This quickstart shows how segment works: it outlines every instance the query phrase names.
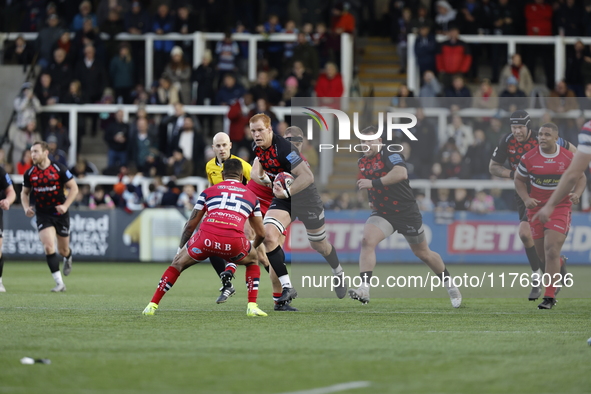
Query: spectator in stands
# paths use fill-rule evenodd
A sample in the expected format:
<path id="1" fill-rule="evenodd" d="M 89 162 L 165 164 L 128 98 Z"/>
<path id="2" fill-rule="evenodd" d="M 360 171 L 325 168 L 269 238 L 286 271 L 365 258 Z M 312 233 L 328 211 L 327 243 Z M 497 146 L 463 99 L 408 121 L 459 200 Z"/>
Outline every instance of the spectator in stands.
<path id="1" fill-rule="evenodd" d="M 419 34 L 416 40 L 414 49 L 415 55 L 419 69 L 420 75 L 424 75 L 426 71 L 436 71 L 436 57 L 438 46 L 435 36 L 431 32 L 430 25 L 420 25 L 418 30 Z"/>
<path id="2" fill-rule="evenodd" d="M 332 9 L 331 30 L 339 35 L 345 33 L 353 34 L 355 30 L 356 21 L 354 16 L 350 12 L 350 3 L 347 2 L 343 3 L 339 3 Z"/>
<path id="3" fill-rule="evenodd" d="M 576 96 L 580 97 L 584 96 L 584 84 L 583 69 L 585 62 L 585 46 L 580 39 L 575 44 L 571 51 L 567 50 L 565 81 L 569 89 L 573 90 Z"/>
<path id="4" fill-rule="evenodd" d="M 283 44 L 280 42 L 276 42 L 268 41 L 265 50 L 265 57 L 268 61 L 269 67 L 279 70 L 282 66 L 283 56 Z M 279 17 L 275 14 L 269 13 L 269 18 L 267 22 L 257 28 L 257 33 L 270 35 L 274 33 L 280 33 L 284 30 L 280 23 Z"/>
<path id="5" fill-rule="evenodd" d="M 421 165 L 420 164 L 417 157 L 415 157 L 413 149 L 408 141 L 404 141 L 400 143 L 401 147 L 401 152 L 403 155 L 405 160 L 407 171 L 408 179 L 418 179 L 419 177 L 417 173 L 416 174 L 417 165 Z"/>
<path id="6" fill-rule="evenodd" d="M 566 0 L 555 9 L 554 21 L 556 25 L 555 28 L 560 36 L 578 36 L 582 34 L 583 30 L 583 16 L 584 18 L 583 8 L 573 0 Z"/>
<path id="7" fill-rule="evenodd" d="M 83 178 L 87 175 L 98 175 L 99 172 L 95 164 L 85 159 L 83 156 L 79 155 L 76 163 L 70 170 L 73 175 L 78 178 Z"/>
<path id="8" fill-rule="evenodd" d="M 142 8 L 140 1 L 133 1 L 130 11 L 125 14 L 124 23 L 125 28 L 128 33 L 136 35 L 143 34 L 148 32 L 150 28 L 150 19 L 148 13 L 144 10 Z"/>
<path id="9" fill-rule="evenodd" d="M 473 133 L 472 126 L 464 124 L 461 116 L 457 115 L 453 115 L 451 124 L 447 125 L 446 136 L 449 138 L 453 138 L 458 149 L 462 157 L 467 153 L 468 147 L 474 143 L 474 137 Z"/>
<path id="10" fill-rule="evenodd" d="M 34 93 L 37 98 L 42 106 L 49 105 L 53 105 L 59 102 L 59 92 L 57 88 L 53 85 L 52 80 L 51 74 L 44 72 L 40 75 L 38 83 L 35 86 Z"/>
<path id="11" fill-rule="evenodd" d="M 546 101 L 546 107 L 550 110 L 558 113 L 562 113 L 567 112 L 571 110 L 575 110 L 579 108 L 575 94 L 572 90 L 569 89 L 564 80 L 561 80 L 556 83 L 555 89 L 551 91 Z"/>
<path id="12" fill-rule="evenodd" d="M 285 82 L 285 87 L 282 99 L 280 103 L 281 106 L 286 106 L 291 107 L 292 98 L 297 96 L 298 92 L 298 83 L 296 77 L 290 76 Z"/>
<path id="13" fill-rule="evenodd" d="M 58 90 L 60 98 L 63 98 L 67 93 L 69 89 L 69 85 L 73 78 L 74 74 L 74 67 L 66 61 L 66 54 L 65 50 L 61 48 L 54 49 L 53 55 L 54 61 L 51 63 L 46 71 L 50 74 L 53 82 Z"/>
<path id="14" fill-rule="evenodd" d="M 49 158 L 53 161 L 62 164 L 67 167 L 68 164 L 67 159 L 67 153 L 62 150 L 58 149 L 58 141 L 57 137 L 53 136 L 49 136 L 46 142 L 47 142 L 49 151 Z"/>
<path id="15" fill-rule="evenodd" d="M 323 23 L 317 23 L 315 31 L 312 37 L 312 45 L 317 49 L 319 56 L 319 67 L 322 69 L 332 56 L 331 51 L 332 49 L 330 44 L 333 40 L 329 37 L 329 33 L 325 24 Z"/>
<path id="16" fill-rule="evenodd" d="M 411 25 L 412 13 L 409 8 L 404 8 L 401 16 L 398 20 L 393 22 L 397 25 L 397 36 L 396 41 L 397 47 L 397 51 L 399 58 L 399 62 L 400 68 L 398 73 L 402 74 L 406 74 L 407 53 L 408 49 L 407 44 L 407 36 L 411 31 Z"/>
<path id="17" fill-rule="evenodd" d="M 591 83 L 585 84 L 585 88 L 583 97 L 579 98 L 579 106 L 582 111 L 585 110 L 591 110 Z"/>
<path id="18" fill-rule="evenodd" d="M 40 30 L 37 38 L 36 45 L 37 49 L 39 52 L 38 64 L 43 68 L 47 67 L 51 61 L 52 57 L 52 52 L 55 44 L 62 34 L 63 30 L 59 25 L 59 19 L 57 15 L 53 14 L 47 18 L 47 26 L 41 29 Z"/>
<path id="19" fill-rule="evenodd" d="M 98 23 L 96 15 L 92 13 L 92 6 L 91 1 L 85 0 L 80 3 L 79 10 L 80 11 L 74 18 L 72 22 L 71 29 L 72 31 L 77 32 L 82 30 L 83 24 L 85 20 L 90 19 L 92 22 L 93 29 L 98 27 Z"/>
<path id="20" fill-rule="evenodd" d="M 456 188 L 453 193 L 454 195 L 453 202 L 453 206 L 455 211 L 465 211 L 470 209 L 470 200 L 468 196 L 468 191 L 464 188 Z"/>
<path id="21" fill-rule="evenodd" d="M 166 175 L 173 176 L 178 179 L 190 176 L 193 174 L 193 162 L 184 157 L 182 148 L 177 147 L 173 149 L 172 157 L 171 155 L 167 161 L 167 166 Z"/>
<path id="22" fill-rule="evenodd" d="M 170 79 L 166 76 L 162 76 L 158 81 L 158 86 L 156 92 L 156 104 L 163 105 L 174 105 L 181 102 L 179 97 L 180 93 L 178 87 L 173 84 Z"/>
<path id="23" fill-rule="evenodd" d="M 205 176 L 205 167 L 204 154 L 206 146 L 205 140 L 202 133 L 197 127 L 191 117 L 185 117 L 183 127 L 180 134 L 173 140 L 172 144 L 173 148 L 180 148 L 183 152 L 183 156 L 193 163 L 193 175 L 201 176 Z"/>
<path id="24" fill-rule="evenodd" d="M 75 50 L 73 41 L 71 39 L 71 33 L 68 31 L 63 31 L 60 37 L 54 46 L 53 51 L 55 60 L 55 50 L 59 48 L 64 50 L 67 62 L 71 64 L 73 61 L 75 54 Z"/>
<path id="25" fill-rule="evenodd" d="M 88 205 L 91 210 L 97 210 L 114 209 L 115 205 L 111 197 L 107 194 L 105 192 L 102 186 L 98 185 L 94 188 L 94 192 L 90 196 Z"/>
<path id="26" fill-rule="evenodd" d="M 490 80 L 485 78 L 481 83 L 479 88 L 475 94 L 473 100 L 472 107 L 476 108 L 487 109 L 497 109 L 499 104 L 499 99 L 497 94 L 492 85 Z"/>
<path id="27" fill-rule="evenodd" d="M 293 60 L 294 53 L 294 49 L 297 44 L 297 38 L 296 39 L 296 41 L 289 41 L 283 43 L 283 65 L 288 67 L 292 64 Z M 288 20 L 285 25 L 285 29 L 281 33 L 288 34 L 296 34 L 297 37 L 298 30 L 294 21 L 292 20 Z M 281 67 L 280 70 L 283 71 L 284 67 Z"/>
<path id="28" fill-rule="evenodd" d="M 264 99 L 268 101 L 272 105 L 277 105 L 281 99 L 281 93 L 270 86 L 269 81 L 269 76 L 267 72 L 263 71 L 258 73 L 257 79 L 257 83 L 253 86 L 251 88 L 249 92 L 252 94 L 254 100 Z"/>
<path id="29" fill-rule="evenodd" d="M 110 124 L 105 131 L 104 139 L 108 147 L 108 167 L 113 168 L 117 168 L 127 165 L 128 157 L 130 131 L 129 125 L 125 123 L 123 119 L 124 115 L 122 110 L 118 110 L 115 115 L 115 121 Z"/>
<path id="30" fill-rule="evenodd" d="M 479 20 L 478 33 L 486 35 L 501 35 L 501 30 L 495 27 L 495 22 L 498 17 L 498 5 L 496 1 L 490 0 L 481 0 L 477 19 Z M 488 62 L 491 66 L 491 79 L 493 84 L 498 84 L 500 67 L 506 63 L 506 58 L 507 48 L 502 44 L 493 44 L 491 45 L 483 45 L 481 49 L 487 53 L 487 58 Z"/>
<path id="31" fill-rule="evenodd" d="M 182 4 L 177 9 L 174 31 L 183 34 L 191 34 L 203 28 L 200 28 L 199 15 L 195 14 L 190 8 L 188 4 Z M 193 60 L 193 40 L 177 41 L 177 45 L 181 47 L 187 58 L 187 63 L 192 64 Z"/>
<path id="32" fill-rule="evenodd" d="M 254 109 L 254 102 L 251 93 L 245 93 L 244 96 L 235 101 L 231 104 L 227 115 L 229 122 L 229 136 L 232 143 L 232 154 L 235 154 L 240 147 L 247 147 L 252 150 L 251 141 L 247 140 L 244 131 L 245 125 L 248 125 L 249 117 L 250 112 Z M 249 135 L 250 131 L 246 134 Z"/>
<path id="33" fill-rule="evenodd" d="M 437 196 L 434 209 L 435 215 L 435 222 L 438 224 L 451 224 L 453 221 L 455 209 L 454 208 L 454 202 L 450 200 L 450 193 L 449 189 L 437 189 Z"/>
<path id="34" fill-rule="evenodd" d="M 319 104 L 334 107 L 339 105 L 339 100 L 334 100 L 330 98 L 339 98 L 344 94 L 344 89 L 341 75 L 338 71 L 336 64 L 328 62 L 325 67 L 325 72 L 320 75 L 317 81 L 315 89 L 317 97 L 320 99 Z"/>
<path id="35" fill-rule="evenodd" d="M 137 133 L 130 135 L 128 147 L 129 148 L 128 155 L 128 162 L 136 167 L 140 172 L 143 171 L 146 166 L 147 158 L 150 153 L 158 153 L 157 141 L 148 134 L 148 121 L 144 118 L 137 119 Z"/>
<path id="36" fill-rule="evenodd" d="M 154 182 L 149 185 L 149 194 L 145 201 L 146 207 L 152 208 L 160 206 L 163 194 L 167 190 L 165 186 L 162 184 L 162 180 L 160 176 L 154 177 Z"/>
<path id="37" fill-rule="evenodd" d="M 442 88 L 435 74 L 431 71 L 426 71 L 423 76 L 423 84 L 419 91 L 420 102 L 423 107 L 436 107 L 438 100 L 435 98 L 441 95 Z"/>
<path id="38" fill-rule="evenodd" d="M 68 91 L 66 95 L 61 99 L 61 102 L 67 104 L 84 104 L 88 102 L 87 98 L 82 91 L 82 86 L 79 80 L 74 80 L 70 82 Z"/>
<path id="39" fill-rule="evenodd" d="M 271 126 L 275 134 L 283 135 L 279 131 L 278 127 L 279 123 L 277 116 L 271 109 L 270 105 L 265 99 L 261 98 L 262 99 L 256 100 L 254 108 L 251 111 L 248 116 L 248 120 L 249 119 L 256 114 L 263 113 L 270 117 L 271 121 Z"/>
<path id="40" fill-rule="evenodd" d="M 502 211 L 509 210 L 508 206 L 503 195 L 503 191 L 502 189 L 494 188 L 496 189 L 491 189 L 491 196 L 493 197 L 494 205 L 494 210 L 497 211 Z M 511 192 L 508 189 L 507 192 Z"/>
<path id="41" fill-rule="evenodd" d="M 419 5 L 417 8 L 413 18 L 411 21 L 411 31 L 416 34 L 417 34 L 422 26 L 426 26 L 431 29 L 433 25 L 433 20 L 430 18 L 428 8 L 423 5 Z"/>
<path id="42" fill-rule="evenodd" d="M 75 69 L 75 78 L 80 81 L 83 90 L 90 103 L 94 103 L 99 101 L 104 90 L 107 85 L 107 75 L 105 70 L 101 63 L 95 60 L 95 56 L 96 52 L 93 46 L 90 45 L 84 48 L 84 58 L 79 61 Z"/>
<path id="43" fill-rule="evenodd" d="M 433 202 L 429 199 L 427 199 L 423 193 L 418 193 L 415 198 L 416 198 L 417 204 L 421 212 L 429 212 L 433 211 L 434 207 L 434 206 Z"/>
<path id="44" fill-rule="evenodd" d="M 240 84 L 236 82 L 236 78 L 233 74 L 229 73 L 223 76 L 223 83 L 217 93 L 215 101 L 216 105 L 230 105 L 233 101 L 238 99 L 244 95 L 245 90 Z"/>
<path id="45" fill-rule="evenodd" d="M 183 185 L 183 192 L 179 196 L 177 202 L 177 206 L 183 209 L 188 212 L 192 211 L 194 206 L 197 202 L 199 195 L 196 193 L 195 186 L 191 185 Z"/>
<path id="46" fill-rule="evenodd" d="M 501 92 L 500 97 L 500 103 L 499 107 L 505 111 L 512 112 L 523 106 L 525 102 L 524 98 L 526 97 L 524 92 L 518 88 L 518 84 L 517 80 L 514 76 L 510 76 L 506 81 L 506 88 Z"/>
<path id="47" fill-rule="evenodd" d="M 519 11 L 515 8 L 513 3 L 508 0 L 499 0 L 497 6 L 494 20 L 495 34 L 508 35 L 513 35 L 517 34 L 517 28 L 520 15 Z"/>
<path id="48" fill-rule="evenodd" d="M 71 206 L 71 208 L 76 208 L 76 209 L 89 207 L 88 206 L 89 199 L 91 194 L 89 185 L 80 185 L 79 190 Z"/>
<path id="49" fill-rule="evenodd" d="M 524 12 L 526 27 L 526 34 L 529 36 L 550 36 L 554 33 L 552 32 L 553 24 L 553 5 L 545 3 L 545 0 L 536 0 L 531 3 L 526 5 Z M 553 56 L 547 56 L 548 53 L 553 53 L 554 48 L 553 45 L 536 45 L 532 44 L 524 46 L 524 58 L 529 69 L 533 72 L 538 58 L 541 56 L 545 72 L 547 88 L 553 89 L 554 73 L 554 61 Z"/>
<path id="50" fill-rule="evenodd" d="M 135 67 L 134 62 L 131 56 L 131 49 L 128 43 L 124 43 L 119 46 L 119 52 L 118 56 L 112 58 L 110 63 L 109 70 L 111 84 L 115 92 L 116 100 L 119 103 L 129 104 L 131 101 L 131 92 L 135 84 Z"/>
<path id="51" fill-rule="evenodd" d="M 216 48 L 215 52 L 218 58 L 216 69 L 218 70 L 220 81 L 224 78 L 226 74 L 237 72 L 236 62 L 237 64 L 237 57 L 240 53 L 238 44 L 232 39 L 232 35 L 230 31 L 226 31 L 225 34 L 224 39 L 216 44 Z"/>
<path id="52" fill-rule="evenodd" d="M 451 107 L 455 111 L 459 109 L 467 108 L 471 105 L 472 101 L 471 99 L 472 95 L 469 89 L 465 86 L 464 79 L 461 75 L 456 75 L 453 79 L 451 87 L 445 90 L 446 101 L 446 105 Z"/>
<path id="53" fill-rule="evenodd" d="M 29 120 L 25 128 L 18 130 L 12 139 L 12 164 L 17 163 L 23 156 L 23 151 L 30 149 L 34 142 L 41 140 L 41 136 L 37 129 L 37 123 L 34 118 Z"/>
<path id="54" fill-rule="evenodd" d="M 426 117 L 422 108 L 417 108 L 416 112 L 417 124 L 411 130 L 417 139 L 417 141 L 410 141 L 410 145 L 413 151 L 413 156 L 415 160 L 415 173 L 419 179 L 426 179 L 429 177 L 434 159 L 435 154 L 438 146 L 438 138 L 435 124 Z"/>
<path id="55" fill-rule="evenodd" d="M 163 76 L 168 78 L 179 91 L 180 93 L 180 101 L 185 104 L 191 104 L 191 88 L 190 81 L 192 69 L 190 65 L 186 63 L 183 57 L 183 51 L 181 47 L 175 45 L 170 54 L 171 60 L 164 69 Z"/>
<path id="56" fill-rule="evenodd" d="M 30 149 L 27 149 L 22 152 L 22 156 L 21 158 L 16 165 L 17 173 L 18 174 L 22 175 L 33 165 L 32 160 Z"/>
<path id="57" fill-rule="evenodd" d="M 158 142 L 159 150 L 164 153 L 166 157 L 169 157 L 176 146 L 172 142 L 177 139 L 183 128 L 185 123 L 185 118 L 189 117 L 191 116 L 185 113 L 184 106 L 180 103 L 174 104 L 174 113 L 170 116 L 165 117 L 160 124 L 158 130 Z M 195 119 L 194 124 L 198 122 Z"/>
<path id="58" fill-rule="evenodd" d="M 436 59 L 437 72 L 441 73 L 440 78 L 445 86 L 450 84 L 451 75 L 458 74 L 466 75 L 470 69 L 472 62 L 472 58 L 469 48 L 465 42 L 459 39 L 459 30 L 457 26 L 452 26 L 449 31 L 448 34 L 449 39 L 439 44 Z"/>
<path id="59" fill-rule="evenodd" d="M 414 97 L 414 92 L 411 91 L 406 84 L 401 84 L 398 90 L 397 94 L 392 100 L 392 105 L 399 108 L 414 108 L 418 105 L 418 101 Z"/>
<path id="60" fill-rule="evenodd" d="M 470 207 L 470 211 L 475 213 L 484 214 L 492 212 L 495 210 L 495 202 L 493 197 L 489 195 L 483 190 L 477 192 L 475 197 L 472 201 Z"/>
<path id="61" fill-rule="evenodd" d="M 452 23 L 453 24 L 456 19 L 457 15 L 457 11 L 450 5 L 448 1 L 440 0 L 436 2 L 437 14 L 435 18 L 435 29 L 437 34 L 443 34 L 447 33 L 450 29 Z"/>
<path id="62" fill-rule="evenodd" d="M 468 148 L 464 158 L 464 164 L 469 171 L 469 177 L 472 179 L 490 179 L 489 169 L 488 168 L 494 145 L 492 145 L 486 140 L 486 136 L 483 130 L 478 129 L 473 132 L 474 137 L 474 141 Z"/>
<path id="63" fill-rule="evenodd" d="M 57 148 L 65 152 L 67 152 L 71 144 L 69 136 L 69 132 L 63 127 L 60 119 L 55 115 L 51 115 L 49 119 L 49 124 L 44 133 L 43 138 L 46 142 L 51 137 L 55 137 L 57 140 Z"/>
<path id="64" fill-rule="evenodd" d="M 168 4 L 163 3 L 158 6 L 157 14 L 152 21 L 152 31 L 158 35 L 162 35 L 173 32 L 174 26 L 174 20 L 170 12 Z M 154 76 L 159 78 L 162 73 L 169 55 L 174 45 L 174 41 L 154 41 Z"/>
<path id="65" fill-rule="evenodd" d="M 215 69 L 212 63 L 212 52 L 207 48 L 204 52 L 203 58 L 201 63 L 197 68 L 193 70 L 191 81 L 192 83 L 197 82 L 197 96 L 194 100 L 194 103 L 198 105 L 212 105 L 214 101 L 215 95 L 214 81 L 216 76 Z"/>
<path id="66" fill-rule="evenodd" d="M 106 54 L 106 59 L 110 59 L 117 55 L 120 43 L 116 40 L 116 36 L 120 33 L 124 32 L 125 30 L 124 22 L 121 18 L 121 14 L 115 10 L 111 10 L 108 14 L 108 19 L 100 25 L 100 31 L 106 34 L 110 37 L 106 42 L 105 46 Z"/>
<path id="67" fill-rule="evenodd" d="M 335 211 L 347 211 L 351 209 L 351 202 L 350 195 L 347 193 L 341 193 L 336 197 L 332 206 L 331 209 Z"/>
<path id="68" fill-rule="evenodd" d="M 450 159 L 442 164 L 443 175 L 445 179 L 468 179 L 468 169 L 463 165 L 461 152 L 455 151 L 451 152 Z"/>
<path id="69" fill-rule="evenodd" d="M 513 76 L 518 82 L 518 86 L 521 91 L 527 96 L 531 94 L 533 87 L 533 82 L 532 77 L 530 71 L 526 65 L 522 63 L 522 58 L 520 54 L 517 53 L 512 56 L 511 64 L 506 65 L 503 69 L 501 73 L 500 78 L 501 83 L 505 83 L 510 76 Z"/>
<path id="70" fill-rule="evenodd" d="M 296 63 L 300 63 L 301 66 L 303 66 L 305 71 L 309 73 L 313 78 L 318 76 L 319 69 L 319 65 L 318 50 L 311 45 L 308 41 L 306 36 L 304 32 L 299 32 L 297 36 L 297 44 L 294 49 L 293 62 L 292 70 L 294 70 Z"/>
<path id="71" fill-rule="evenodd" d="M 293 65 L 291 74 L 289 75 L 296 78 L 298 85 L 298 92 L 296 97 L 310 97 L 312 93 L 312 81 L 313 77 L 305 68 L 301 61 L 296 60 Z"/>
<path id="72" fill-rule="evenodd" d="M 34 57 L 34 50 L 31 45 L 28 45 L 23 36 L 19 35 L 16 39 L 14 43 L 7 48 L 4 54 L 4 64 L 31 65 Z"/>
<path id="73" fill-rule="evenodd" d="M 25 129 L 30 122 L 36 120 L 37 113 L 41 111 L 41 105 L 39 99 L 34 95 L 31 82 L 25 82 L 22 86 L 19 95 L 14 99 L 13 106 L 16 113 L 16 126 L 21 129 Z"/>
<path id="74" fill-rule="evenodd" d="M 103 24 L 107 19 L 110 12 L 114 11 L 121 15 L 125 15 L 130 9 L 130 2 L 127 0 L 103 0 L 98 3 L 97 12 L 97 21 L 99 26 Z"/>

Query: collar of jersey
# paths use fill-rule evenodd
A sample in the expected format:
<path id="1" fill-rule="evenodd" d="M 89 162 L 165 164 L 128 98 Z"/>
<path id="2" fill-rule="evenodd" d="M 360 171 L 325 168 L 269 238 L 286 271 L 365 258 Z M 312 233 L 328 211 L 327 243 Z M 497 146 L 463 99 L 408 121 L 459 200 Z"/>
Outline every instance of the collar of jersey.
<path id="1" fill-rule="evenodd" d="M 538 146 L 541 156 L 542 156 L 546 158 L 553 158 L 557 157 L 560 151 L 560 146 L 557 144 L 556 143 L 557 148 L 556 152 L 553 154 L 545 154 L 542 150 L 540 146 Z"/>

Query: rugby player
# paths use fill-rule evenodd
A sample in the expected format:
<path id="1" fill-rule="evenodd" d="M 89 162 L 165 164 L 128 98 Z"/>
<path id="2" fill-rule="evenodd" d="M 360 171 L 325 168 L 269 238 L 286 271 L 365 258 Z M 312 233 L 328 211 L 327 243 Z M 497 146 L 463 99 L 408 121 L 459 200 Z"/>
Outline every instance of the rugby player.
<path id="1" fill-rule="evenodd" d="M 56 292 L 67 291 L 59 269 L 59 260 L 55 249 L 56 237 L 58 250 L 63 259 L 63 276 L 68 276 L 72 268 L 72 252 L 69 245 L 70 219 L 68 210 L 78 194 L 78 187 L 72 174 L 63 164 L 51 161 L 49 157 L 49 149 L 47 143 L 42 141 L 37 141 L 30 147 L 33 166 L 25 172 L 23 179 L 23 188 L 21 194 L 21 203 L 27 217 L 32 217 L 36 215 L 36 221 L 39 237 L 43 245 L 48 266 L 56 285 L 51 291 Z M 31 190 L 34 194 L 35 202 L 34 208 L 30 203 Z M 64 193 L 65 188 L 69 189 L 67 199 Z"/>
<path id="2" fill-rule="evenodd" d="M 16 195 L 11 178 L 6 172 L 3 167 L 0 167 L 0 193 L 3 193 L 3 197 L 0 201 L 0 208 L 3 210 L 8 210 L 16 198 Z M 4 212 L 0 211 L 0 292 L 6 292 L 2 279 L 4 262 L 4 258 L 2 253 L 3 229 L 3 213 Z"/>
<path id="3" fill-rule="evenodd" d="M 357 181 L 357 185 L 360 190 L 368 190 L 369 201 L 373 211 L 364 226 L 359 264 L 362 284 L 358 289 L 350 289 L 349 294 L 352 299 L 357 300 L 366 305 L 370 299 L 370 283 L 376 263 L 376 257 L 375 250 L 378 244 L 396 231 L 404 236 L 414 254 L 427 265 L 440 279 L 447 290 L 453 307 L 457 308 L 461 306 L 462 298 L 459 288 L 452 285 L 450 275 L 440 255 L 429 248 L 424 231 L 421 214 L 408 181 L 408 175 L 404 156 L 400 153 L 393 153 L 388 151 L 386 146 L 382 145 L 382 138 L 361 140 L 361 144 L 367 145 L 368 149 L 357 162 L 363 178 Z M 370 126 L 361 131 L 362 135 L 373 135 L 377 133 L 377 127 Z"/>
<path id="4" fill-rule="evenodd" d="M 267 316 L 267 314 L 258 308 L 257 301 L 260 270 L 255 250 L 264 240 L 264 230 L 258 201 L 255 195 L 242 184 L 243 174 L 243 167 L 240 161 L 235 159 L 228 159 L 224 163 L 222 174 L 224 181 L 207 189 L 202 192 L 182 233 L 179 251 L 163 275 L 151 301 L 143 311 L 143 315 L 154 315 L 162 298 L 174 284 L 182 272 L 187 268 L 215 255 L 230 262 L 221 276 L 223 282 L 230 281 L 236 269 L 236 264 L 246 265 L 246 280 L 248 295 L 247 317 Z M 256 235 L 253 244 L 244 236 L 244 224 L 248 219 Z M 193 233 L 200 223 L 199 230 Z"/>
<path id="5" fill-rule="evenodd" d="M 557 144 L 559 131 L 557 126 L 552 123 L 546 123 L 538 130 L 538 138 L 539 146 L 522 155 L 515 178 L 515 188 L 527 209 L 527 215 L 532 236 L 538 254 L 545 269 L 545 273 L 549 275 L 551 283 L 546 287 L 542 304 L 537 305 L 539 309 L 551 309 L 556 303 L 556 292 L 560 287 L 554 287 L 564 278 L 560 277 L 560 252 L 569 230 L 571 221 L 571 207 L 573 203 L 577 204 L 586 186 L 586 179 L 585 175 L 580 175 L 573 192 L 569 196 L 565 196 L 557 203 L 553 212 L 546 223 L 542 223 L 539 219 L 533 217 L 548 201 L 559 182 L 561 177 L 569 166 L 573 157 L 573 153 Z M 528 185 L 531 191 L 528 194 Z"/>
<path id="6" fill-rule="evenodd" d="M 264 219 L 265 231 L 265 246 L 270 264 L 277 275 L 282 287 L 282 293 L 277 299 L 277 303 L 288 303 L 297 296 L 297 291 L 293 287 L 285 263 L 285 256 L 280 243 L 282 235 L 293 220 L 297 218 L 303 222 L 306 228 L 311 247 L 322 255 L 331 267 L 335 292 L 338 298 L 343 298 L 346 294 L 344 274 L 335 249 L 327 240 L 326 235 L 323 205 L 314 183 L 314 176 L 307 165 L 301 165 L 303 160 L 297 149 L 288 141 L 282 137 L 273 133 L 270 122 L 270 118 L 264 114 L 256 114 L 248 121 L 254 142 L 254 152 L 265 175 L 253 177 L 254 180 L 262 185 L 273 185 L 273 199 Z M 283 172 L 291 173 L 295 179 L 289 190 L 285 189 L 279 184 L 273 182 L 276 175 Z"/>
<path id="7" fill-rule="evenodd" d="M 489 164 L 489 171 L 491 175 L 503 178 L 514 179 L 517 168 L 522 155 L 538 146 L 538 142 L 536 134 L 531 128 L 531 120 L 529 114 L 523 110 L 517 110 L 511 114 L 510 118 L 511 132 L 501 138 L 498 145 L 493 154 Z M 517 205 L 520 222 L 519 229 L 519 236 L 525 248 L 526 253 L 532 272 L 532 278 L 540 277 L 544 268 L 536 251 L 529 224 L 525 204 L 516 192 L 515 197 Z M 542 290 L 542 284 L 532 280 L 533 285 L 528 298 L 531 301 L 535 301 L 541 296 Z M 557 143 L 562 147 L 572 152 L 576 152 L 576 147 L 565 140 L 559 137 Z M 561 255 L 562 265 L 562 273 L 566 275 L 565 257 Z M 508 161 L 510 169 L 504 167 L 505 161 Z"/>

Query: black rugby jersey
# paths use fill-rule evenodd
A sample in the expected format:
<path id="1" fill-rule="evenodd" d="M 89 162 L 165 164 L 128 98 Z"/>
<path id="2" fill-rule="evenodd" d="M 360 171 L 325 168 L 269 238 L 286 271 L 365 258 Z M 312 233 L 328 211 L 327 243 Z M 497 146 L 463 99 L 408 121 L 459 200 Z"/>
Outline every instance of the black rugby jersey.
<path id="1" fill-rule="evenodd" d="M 13 185 L 13 183 L 9 175 L 8 175 L 3 167 L 0 167 L 0 199 L 4 199 L 6 195 L 6 190 L 9 186 Z"/>
<path id="2" fill-rule="evenodd" d="M 62 163 L 52 162 L 44 171 L 35 165 L 25 172 L 23 179 L 23 186 L 31 189 L 35 199 L 35 209 L 37 213 L 54 214 L 58 214 L 55 207 L 64 203 L 66 199 L 64 192 L 64 185 L 74 177 L 70 172 Z"/>
<path id="3" fill-rule="evenodd" d="M 407 179 L 392 185 L 385 185 L 382 187 L 368 189 L 369 200 L 373 205 L 375 211 L 386 214 L 399 213 L 416 204 L 416 201 L 408 179 Z M 404 156 L 400 153 L 392 153 L 382 149 L 379 153 L 372 157 L 368 157 L 364 156 L 359 159 L 358 164 L 362 177 L 366 179 L 373 180 L 383 177 L 387 174 L 396 166 L 406 167 Z"/>

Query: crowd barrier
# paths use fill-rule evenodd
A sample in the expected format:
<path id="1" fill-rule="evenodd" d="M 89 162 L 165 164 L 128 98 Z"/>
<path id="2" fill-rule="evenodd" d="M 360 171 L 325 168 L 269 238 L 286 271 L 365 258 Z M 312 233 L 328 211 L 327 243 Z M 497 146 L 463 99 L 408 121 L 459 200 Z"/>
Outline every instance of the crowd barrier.
<path id="1" fill-rule="evenodd" d="M 148 209 L 130 213 L 117 209 L 113 210 L 74 210 L 70 211 L 71 225 L 71 245 L 76 261 L 122 262 L 127 261 L 170 261 L 175 255 L 186 216 L 178 209 Z M 497 264 L 520 263 L 527 264 L 527 259 L 518 235 L 519 224 L 516 212 L 499 212 L 483 215 L 465 212 L 456 212 L 454 218 L 439 218 L 434 212 L 423 213 L 425 232 L 431 249 L 439 253 L 446 263 L 464 263 L 471 264 L 488 263 Z M 27 218 L 22 210 L 14 208 L 4 213 L 3 252 L 7 259 L 31 260 L 43 257 L 44 253 L 37 234 L 35 218 Z M 336 247 L 342 263 L 358 263 L 363 227 L 371 211 L 326 211 L 326 219 L 328 239 Z M 571 229 L 562 251 L 569 259 L 569 264 L 590 264 L 591 250 L 591 216 L 586 213 L 573 213 Z M 325 261 L 320 255 L 309 247 L 305 228 L 301 222 L 294 222 L 289 229 L 285 246 L 286 254 L 293 263 L 315 263 Z M 378 246 L 376 255 L 378 263 L 397 263 L 420 262 L 413 254 L 402 236 L 395 233 Z"/>

